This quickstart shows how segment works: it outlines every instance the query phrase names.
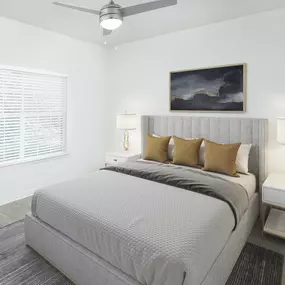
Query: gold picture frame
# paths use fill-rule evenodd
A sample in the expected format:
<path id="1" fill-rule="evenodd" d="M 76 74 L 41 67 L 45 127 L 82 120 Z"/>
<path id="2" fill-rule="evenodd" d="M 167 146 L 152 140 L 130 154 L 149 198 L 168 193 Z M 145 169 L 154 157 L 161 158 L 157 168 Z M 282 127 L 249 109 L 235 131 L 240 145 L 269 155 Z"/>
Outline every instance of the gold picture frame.
<path id="1" fill-rule="evenodd" d="M 169 96 L 170 112 L 206 112 L 237 113 L 246 113 L 247 89 L 247 63 L 242 63 L 240 64 L 232 64 L 199 68 L 193 69 L 173 71 L 169 73 Z M 195 86 L 203 86 L 203 80 L 206 87 L 195 90 Z M 201 80 L 200 84 L 197 84 L 197 77 L 201 75 Z M 225 82 L 225 76 L 232 81 L 233 82 Z M 189 94 L 184 95 L 185 89 L 188 91 L 189 87 Z M 220 89 L 217 91 L 218 86 L 220 81 Z M 200 106 L 205 106 L 205 108 L 197 108 Z M 180 81 L 183 86 L 179 87 Z M 187 78 L 189 78 L 189 83 L 187 83 Z M 187 100 L 184 96 L 189 96 Z M 208 79 L 202 77 L 204 76 L 208 77 Z M 214 88 L 215 92 L 211 92 Z M 233 93 L 235 89 L 237 93 Z M 213 84 L 210 83 L 212 79 Z M 191 74 L 193 78 L 191 80 Z M 213 103 L 213 106 L 209 106 Z"/>

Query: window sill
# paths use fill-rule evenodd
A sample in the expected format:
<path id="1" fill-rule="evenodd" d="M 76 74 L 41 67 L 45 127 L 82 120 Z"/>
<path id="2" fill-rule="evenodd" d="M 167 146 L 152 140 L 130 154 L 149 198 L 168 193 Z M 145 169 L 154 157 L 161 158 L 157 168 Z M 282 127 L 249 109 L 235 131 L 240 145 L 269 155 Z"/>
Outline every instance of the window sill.
<path id="1" fill-rule="evenodd" d="M 67 152 L 61 152 L 56 154 L 41 156 L 43 157 L 25 159 L 20 161 L 15 161 L 0 163 L 0 169 L 2 168 L 19 165 L 24 164 L 33 164 L 40 163 L 46 161 L 53 160 L 65 157 L 69 155 L 69 153 Z"/>

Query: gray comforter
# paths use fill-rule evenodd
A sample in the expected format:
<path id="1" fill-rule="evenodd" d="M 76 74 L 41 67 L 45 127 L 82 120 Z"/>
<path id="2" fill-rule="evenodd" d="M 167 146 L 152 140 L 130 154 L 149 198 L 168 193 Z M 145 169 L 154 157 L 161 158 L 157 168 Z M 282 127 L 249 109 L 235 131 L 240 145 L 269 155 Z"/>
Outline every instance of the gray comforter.
<path id="1" fill-rule="evenodd" d="M 240 184 L 236 184 L 225 179 L 218 177 L 213 178 L 211 174 L 207 172 L 198 171 L 193 168 L 188 167 L 188 168 L 164 164 L 154 164 L 141 161 L 130 162 L 116 166 L 110 166 L 102 169 L 117 172 L 153 181 L 195 192 L 216 198 L 226 202 L 231 208 L 235 217 L 236 225 L 238 224 L 242 216 L 248 207 L 248 197 L 245 189 Z"/>
<path id="2" fill-rule="evenodd" d="M 227 242 L 235 225 L 235 220 L 232 209 L 236 209 L 237 221 L 246 206 L 244 189 L 203 172 L 199 176 L 195 170 L 186 171 L 179 167 L 167 166 L 156 166 L 143 163 L 128 164 L 121 168 L 123 172 L 142 173 L 149 179 L 142 179 L 134 176 L 107 170 L 98 171 L 75 180 L 62 183 L 38 190 L 34 195 L 32 206 L 33 215 L 70 238 L 142 284 L 153 285 L 200 285 Z M 229 194 L 226 203 L 218 199 L 199 194 L 192 191 L 186 191 L 180 188 L 188 181 L 193 181 L 188 185 L 193 190 L 210 194 L 216 192 L 218 196 Z M 179 187 L 164 185 L 166 176 Z M 157 183 L 149 180 L 151 175 L 162 179 L 164 183 Z M 227 203 L 233 205 L 231 210 Z M 159 168 L 163 170 L 161 175 Z"/>

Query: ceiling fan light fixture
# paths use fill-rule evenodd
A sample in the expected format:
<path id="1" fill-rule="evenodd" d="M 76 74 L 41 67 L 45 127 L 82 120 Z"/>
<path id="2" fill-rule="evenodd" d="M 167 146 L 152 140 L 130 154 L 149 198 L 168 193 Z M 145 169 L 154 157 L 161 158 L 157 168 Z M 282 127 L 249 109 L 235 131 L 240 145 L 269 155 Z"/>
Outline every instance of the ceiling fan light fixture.
<path id="1" fill-rule="evenodd" d="M 109 4 L 104 6 L 100 11 L 100 24 L 104 29 L 109 30 L 115 30 L 121 26 L 123 22 L 123 16 L 121 12 L 121 6 L 117 4 L 115 4 L 112 0 Z"/>
<path id="2" fill-rule="evenodd" d="M 127 7 L 122 7 L 114 2 L 114 0 L 110 0 L 108 4 L 102 7 L 100 11 L 92 9 L 79 6 L 66 4 L 61 2 L 53 2 L 53 4 L 59 6 L 83 12 L 94 14 L 99 16 L 99 20 L 100 24 L 103 28 L 103 36 L 110 35 L 112 31 L 118 29 L 122 25 L 124 17 L 128 17 L 134 15 L 167 7 L 177 5 L 178 0 L 153 0 L 150 2 L 135 5 Z"/>
<path id="3" fill-rule="evenodd" d="M 107 18 L 109 19 L 105 19 L 101 20 L 101 23 L 100 23 L 103 28 L 107 30 L 115 30 L 121 26 L 123 21 L 121 20 L 123 19 L 115 18 Z"/>

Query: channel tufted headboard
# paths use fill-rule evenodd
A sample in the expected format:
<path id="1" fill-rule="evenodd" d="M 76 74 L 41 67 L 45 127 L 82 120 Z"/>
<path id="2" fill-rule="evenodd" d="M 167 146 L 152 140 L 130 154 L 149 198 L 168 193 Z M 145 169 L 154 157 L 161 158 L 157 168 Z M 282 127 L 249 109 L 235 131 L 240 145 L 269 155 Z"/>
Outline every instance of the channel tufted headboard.
<path id="1" fill-rule="evenodd" d="M 231 143 L 238 142 L 252 144 L 252 148 L 250 153 L 249 166 L 249 171 L 255 174 L 260 188 L 267 176 L 267 155 L 268 133 L 268 119 L 234 118 L 220 118 L 180 116 L 142 116 L 142 124 L 141 128 L 142 136 L 142 150 L 144 153 L 145 145 L 145 138 L 147 134 L 152 134 L 154 133 L 161 136 L 170 136 L 174 135 L 179 137 L 190 138 L 204 138 L 219 143 Z"/>

